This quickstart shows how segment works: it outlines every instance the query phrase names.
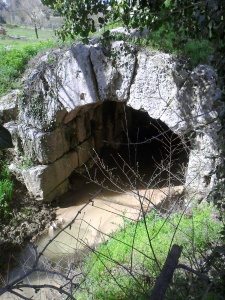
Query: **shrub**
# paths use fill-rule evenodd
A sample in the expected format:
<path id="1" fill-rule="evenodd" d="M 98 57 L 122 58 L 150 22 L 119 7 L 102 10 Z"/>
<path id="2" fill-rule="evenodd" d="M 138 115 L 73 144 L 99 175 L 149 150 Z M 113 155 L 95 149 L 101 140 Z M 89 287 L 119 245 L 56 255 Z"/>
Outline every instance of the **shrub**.
<path id="1" fill-rule="evenodd" d="M 181 28 L 180 34 L 178 35 L 174 32 L 172 28 L 168 28 L 168 24 L 162 26 L 157 30 L 151 31 L 146 37 L 142 38 L 138 38 L 132 39 L 133 43 L 143 46 L 148 46 L 155 49 L 174 54 L 175 55 L 184 56 L 191 64 L 194 68 L 198 64 L 208 63 L 209 56 L 214 54 L 213 44 L 211 41 L 202 39 L 196 39 L 188 40 Z"/>

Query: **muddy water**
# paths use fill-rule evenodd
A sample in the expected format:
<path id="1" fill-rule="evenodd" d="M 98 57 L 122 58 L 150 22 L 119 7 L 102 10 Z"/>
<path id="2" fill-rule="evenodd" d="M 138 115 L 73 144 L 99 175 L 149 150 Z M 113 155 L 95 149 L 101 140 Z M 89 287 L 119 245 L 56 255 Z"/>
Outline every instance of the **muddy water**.
<path id="1" fill-rule="evenodd" d="M 63 260 L 69 262 L 71 258 L 77 250 L 90 249 L 99 243 L 108 239 L 108 235 L 122 226 L 125 218 L 136 221 L 140 216 L 140 200 L 144 206 L 144 210 L 147 211 L 154 205 L 160 204 L 170 192 L 168 188 L 156 189 L 141 189 L 138 191 L 133 190 L 125 193 L 121 193 L 104 190 L 95 197 L 92 196 L 100 189 L 95 183 L 90 183 L 85 186 L 72 190 L 59 199 L 59 207 L 57 211 L 57 220 L 62 223 L 61 226 L 65 227 L 70 221 L 75 220 L 70 229 L 61 232 L 59 236 L 49 245 L 44 253 L 45 256 L 40 265 L 44 269 L 49 262 L 62 263 Z M 20 258 L 22 264 L 10 273 L 9 281 L 14 280 L 24 274 L 32 265 L 35 259 L 34 251 L 28 246 Z M 63 299 L 57 292 L 46 290 L 42 290 L 36 294 L 30 289 L 23 289 L 23 296 L 28 297 L 34 296 L 32 299 Z M 48 283 L 58 285 L 62 284 L 50 276 L 33 273 L 30 277 L 24 279 L 24 283 L 35 284 L 39 285 Z M 38 247 L 39 251 L 61 230 L 59 229 L 49 229 L 48 233 L 38 241 Z M 20 299 L 7 293 L 0 299 Z M 182 193 L 182 186 L 173 187 L 173 192 Z M 84 206 L 92 197 L 93 201 L 83 209 Z M 73 219 L 77 215 L 77 219 Z"/>
<path id="2" fill-rule="evenodd" d="M 60 226 L 64 227 L 77 216 L 70 228 L 64 231 L 49 245 L 44 253 L 45 258 L 39 266 L 43 268 L 51 261 L 57 263 L 64 261 L 70 262 L 74 260 L 71 258 L 78 249 L 90 249 L 99 243 L 108 239 L 109 234 L 118 229 L 124 222 L 124 217 L 136 221 L 140 216 L 140 200 L 144 206 L 144 210 L 147 211 L 154 205 L 161 204 L 169 193 L 169 188 L 155 189 L 142 189 L 130 191 L 122 193 L 105 190 L 101 191 L 94 199 L 93 196 L 99 188 L 96 184 L 92 183 L 87 184 L 84 182 L 79 187 L 72 190 L 59 199 L 59 207 L 57 211 L 57 221 Z M 20 258 L 22 264 L 10 273 L 9 281 L 17 278 L 26 272 L 33 264 L 35 258 L 33 249 L 28 246 Z M 48 290 L 42 290 L 36 294 L 30 289 L 23 289 L 23 296 L 28 297 L 34 296 L 32 299 L 63 299 L 58 293 Z M 37 284 L 61 284 L 53 278 L 48 276 L 34 273 L 27 278 L 25 278 L 24 283 Z M 40 238 L 38 245 L 39 251 L 58 233 L 60 229 L 49 228 L 48 233 Z M 7 293 L 0 299 L 20 299 Z M 173 187 L 174 192 L 182 193 L 182 186 Z M 93 197 L 93 201 L 83 209 L 84 205 Z"/>
<path id="3" fill-rule="evenodd" d="M 62 232 L 49 246 L 44 254 L 53 259 L 57 259 L 63 255 L 73 253 L 75 249 L 79 249 L 86 246 L 89 247 L 95 246 L 99 243 L 107 239 L 109 234 L 123 225 L 125 219 L 136 221 L 140 216 L 140 200 L 144 205 L 144 209 L 149 210 L 152 205 L 160 203 L 167 193 L 167 189 L 155 190 L 150 189 L 148 190 L 130 191 L 125 193 L 121 193 L 104 190 L 97 195 L 89 205 L 84 208 L 83 207 L 93 196 L 99 189 L 95 184 L 91 183 L 84 189 L 83 187 L 78 190 L 69 192 L 60 199 L 60 207 L 57 211 L 57 218 L 55 223 L 64 226 L 73 220 L 80 210 L 80 212 L 71 227 Z M 39 242 L 39 249 L 42 249 L 49 239 L 49 238 L 54 236 L 58 231 L 50 227 L 47 235 L 41 238 Z M 150 198 L 152 203 L 148 202 Z"/>
<path id="4" fill-rule="evenodd" d="M 93 197 L 100 189 L 98 185 L 83 178 L 75 178 L 71 183 L 71 190 L 58 199 L 57 220 L 48 230 L 46 234 L 39 239 L 38 244 L 38 251 L 41 251 L 49 241 L 53 239 L 45 251 L 43 257 L 40 267 L 48 268 L 52 262 L 56 266 L 63 265 L 73 262 L 79 257 L 80 253 L 85 253 L 96 247 L 100 243 L 108 239 L 109 234 L 123 226 L 125 218 L 136 221 L 140 218 L 140 201 L 144 206 L 144 210 L 149 211 L 153 205 L 158 205 L 163 202 L 171 192 L 166 186 L 165 181 L 161 173 L 162 186 L 157 186 L 157 189 L 145 189 L 142 184 L 133 185 L 129 181 L 127 185 L 126 179 L 130 180 L 133 176 L 132 172 L 124 167 L 125 163 L 122 168 L 122 174 L 118 174 L 118 177 L 114 178 L 116 184 L 112 184 L 112 180 L 103 184 L 106 188 Z M 8 281 L 14 280 L 24 274 L 33 264 L 35 257 L 34 252 L 31 248 L 27 248 L 19 259 L 21 263 L 19 267 L 11 271 L 9 275 Z M 64 299 L 60 295 L 49 290 L 42 290 L 36 294 L 32 289 L 23 289 L 23 296 L 28 297 L 35 296 L 31 299 Z M 24 279 L 24 283 L 41 284 L 49 284 L 60 285 L 61 281 L 57 283 L 51 276 L 42 275 L 34 273 L 28 277 Z M 149 165 L 144 163 L 142 168 L 143 174 L 154 174 L 154 170 L 150 170 Z M 20 299 L 10 294 L 4 294 L 0 299 Z M 68 225 L 73 220 L 71 227 L 64 230 L 55 238 L 61 228 L 53 228 L 55 227 L 64 227 Z M 175 183 L 174 192 L 181 193 L 182 187 Z M 89 198 L 93 200 L 84 208 L 85 204 L 89 202 Z M 98 178 L 100 184 L 103 178 Z M 131 188 L 136 185 L 137 189 Z M 121 167 L 118 162 L 117 167 Z M 117 188 L 122 184 L 122 188 Z M 110 173 L 108 168 L 108 175 Z"/>

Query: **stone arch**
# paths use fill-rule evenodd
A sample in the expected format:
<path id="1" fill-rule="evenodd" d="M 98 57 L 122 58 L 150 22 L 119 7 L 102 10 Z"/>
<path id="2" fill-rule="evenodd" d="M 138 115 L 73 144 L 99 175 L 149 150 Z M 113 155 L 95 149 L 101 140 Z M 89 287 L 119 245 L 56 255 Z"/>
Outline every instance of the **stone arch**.
<path id="1" fill-rule="evenodd" d="M 99 46 L 93 46 L 77 45 L 66 51 L 54 49 L 57 60 L 49 66 L 48 53 L 43 56 L 34 69 L 28 72 L 23 93 L 19 102 L 19 117 L 16 124 L 9 124 L 8 128 L 13 133 L 16 150 L 19 138 L 22 142 L 23 153 L 30 158 L 34 166 L 22 171 L 22 176 L 29 191 L 36 199 L 48 201 L 68 190 L 68 178 L 73 170 L 85 163 L 93 154 L 93 147 L 98 151 L 102 148 L 105 137 L 115 143 L 121 143 L 122 130 L 120 119 L 124 114 L 121 109 L 124 105 L 131 110 L 140 111 L 167 128 L 179 137 L 192 136 L 191 147 L 185 180 L 186 186 L 205 195 L 211 190 L 216 178 L 215 171 L 220 162 L 220 144 L 218 133 L 220 126 L 218 115 L 223 106 L 219 101 L 220 91 L 216 84 L 216 75 L 214 70 L 207 66 L 198 66 L 192 71 L 183 69 L 170 55 L 157 52 L 149 52 L 145 49 L 138 51 L 131 47 L 128 53 L 123 42 L 116 42 L 113 46 L 118 53 L 115 57 L 108 57 Z M 107 105 L 112 106 L 107 113 Z M 115 100 L 115 104 L 107 104 Z"/>

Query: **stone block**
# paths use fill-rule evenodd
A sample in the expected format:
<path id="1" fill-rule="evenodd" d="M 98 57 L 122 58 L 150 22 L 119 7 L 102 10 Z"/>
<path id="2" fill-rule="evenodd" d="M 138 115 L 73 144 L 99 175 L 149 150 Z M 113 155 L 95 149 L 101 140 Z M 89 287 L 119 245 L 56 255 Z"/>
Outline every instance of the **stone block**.
<path id="1" fill-rule="evenodd" d="M 78 146 L 78 157 L 79 167 L 80 167 L 85 163 L 93 156 L 94 152 L 94 146 L 95 148 L 94 142 L 94 138 L 92 135 L 91 137 Z"/>
<path id="2" fill-rule="evenodd" d="M 51 192 L 47 195 L 45 196 L 44 201 L 46 202 L 50 202 L 56 198 L 62 195 L 68 191 L 69 189 L 69 180 L 67 179 L 58 186 Z"/>
<path id="3" fill-rule="evenodd" d="M 136 58 L 133 52 L 128 53 L 125 49 L 126 47 L 124 42 L 114 42 L 112 45 L 112 49 L 118 54 L 114 57 L 114 61 L 111 59 L 105 56 L 101 48 L 99 47 L 95 47 L 91 48 L 91 59 L 96 78 L 98 85 L 99 93 L 101 100 L 115 100 L 124 101 L 128 99 L 129 91 L 130 87 L 133 77 L 136 64 Z"/>
<path id="4" fill-rule="evenodd" d="M 77 131 L 78 143 L 81 143 L 89 137 L 91 133 L 90 123 L 89 114 L 87 113 L 85 114 L 80 116 L 76 119 L 77 127 Z"/>
<path id="5" fill-rule="evenodd" d="M 47 132 L 43 132 L 36 128 L 30 127 L 25 126 L 27 125 L 20 124 L 18 127 L 19 136 L 21 140 L 22 145 L 25 156 L 29 157 L 34 162 L 38 161 L 39 163 L 44 164 L 50 163 L 55 161 L 61 157 L 67 152 L 69 151 L 70 145 L 68 141 L 65 136 L 64 128 L 61 127 L 57 128 L 53 131 Z"/>
<path id="6" fill-rule="evenodd" d="M 19 90 L 13 90 L 13 91 L 6 95 L 0 98 L 0 122 L 2 123 L 6 123 L 11 121 L 16 120 L 18 112 L 18 106 L 17 106 Z"/>
<path id="7" fill-rule="evenodd" d="M 100 130 L 96 130 L 94 133 L 94 139 L 95 149 L 97 152 L 98 154 L 103 146 L 103 131 L 102 129 Z"/>
<path id="8" fill-rule="evenodd" d="M 46 78 L 48 82 L 56 82 L 57 87 L 57 94 L 60 101 L 68 112 L 72 111 L 78 107 L 83 106 L 87 104 L 94 103 L 98 101 L 98 96 L 97 89 L 94 78 L 94 74 L 91 66 L 89 57 L 90 53 L 89 47 L 82 44 L 78 44 L 69 51 L 64 54 L 58 64 L 58 69 L 56 74 L 50 74 Z M 58 82 L 58 78 L 60 78 L 60 85 Z"/>
<path id="9" fill-rule="evenodd" d="M 28 169 L 22 171 L 23 178 L 26 186 L 31 195 L 38 200 L 49 200 L 52 196 L 50 198 L 49 194 L 55 195 L 54 190 L 58 188 L 70 175 L 78 166 L 78 156 L 77 152 L 72 152 L 65 155 L 60 159 L 51 164 L 47 165 L 41 165 L 32 167 Z"/>

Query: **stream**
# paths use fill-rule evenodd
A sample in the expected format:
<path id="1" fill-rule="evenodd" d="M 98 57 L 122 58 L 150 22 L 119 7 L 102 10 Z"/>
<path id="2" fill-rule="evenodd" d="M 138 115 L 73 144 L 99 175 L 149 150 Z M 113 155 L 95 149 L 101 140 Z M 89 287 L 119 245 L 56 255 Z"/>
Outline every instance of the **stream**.
<path id="1" fill-rule="evenodd" d="M 163 180 L 163 174 L 161 174 L 161 186 L 158 186 L 154 189 L 147 188 L 140 184 L 132 185 L 127 183 L 127 179 L 131 179 L 133 175 L 129 168 L 125 170 L 123 167 L 115 178 L 109 178 L 106 182 L 102 179 L 105 175 L 97 180 L 88 180 L 79 175 L 74 175 L 71 180 L 71 190 L 58 199 L 57 218 L 50 226 L 45 234 L 41 236 L 37 242 L 38 252 L 42 251 L 51 238 L 53 240 L 44 252 L 39 263 L 39 267 L 43 269 L 53 269 L 62 272 L 68 271 L 68 266 L 74 265 L 76 270 L 80 262 L 91 250 L 96 248 L 98 244 L 106 241 L 111 233 L 123 227 L 125 218 L 136 222 L 141 217 L 140 212 L 140 203 L 141 201 L 145 212 L 148 212 L 152 206 L 162 204 L 165 200 L 167 195 L 171 193 L 171 188 L 166 187 L 167 179 Z M 35 260 L 35 251 L 29 244 L 23 252 L 18 258 L 18 266 L 10 271 L 6 281 L 10 282 L 24 275 L 32 266 Z M 24 297 L 40 300 L 55 299 L 65 299 L 59 293 L 48 289 L 42 289 L 36 293 L 34 289 L 24 288 L 21 292 Z M 36 285 L 41 284 L 53 284 L 59 286 L 63 283 L 46 273 L 33 273 L 24 279 L 23 283 Z M 0 299 L 5 300 L 21 299 L 9 293 L 5 293 Z M 175 182 L 172 193 L 182 194 L 183 188 Z M 154 170 L 150 170 L 149 165 L 145 164 L 142 168 L 143 174 L 154 174 Z M 75 216 L 77 216 L 71 226 L 57 235 L 59 231 L 73 220 Z M 107 171 L 109 175 L 112 169 L 108 168 Z M 96 179 L 94 172 L 93 178 Z M 137 188 L 130 188 L 136 186 Z"/>
<path id="2" fill-rule="evenodd" d="M 58 268 L 66 267 L 70 264 L 75 262 L 80 251 L 86 250 L 87 255 L 91 248 L 108 239 L 108 235 L 114 231 L 119 229 L 124 223 L 124 218 L 128 218 L 132 220 L 137 221 L 140 216 L 140 202 L 141 196 L 137 197 L 131 192 L 127 193 L 121 193 L 104 190 L 94 198 L 92 203 L 85 207 L 78 216 L 71 228 L 61 232 L 57 238 L 48 246 L 40 263 L 40 268 L 47 268 L 53 263 L 60 265 Z M 60 227 L 66 226 L 77 214 L 95 193 L 99 188 L 94 183 L 90 183 L 84 188 L 83 186 L 75 191 L 71 190 L 59 199 L 59 207 L 57 211 L 57 219 Z M 12 270 L 9 274 L 8 281 L 10 282 L 21 276 L 31 267 L 35 260 L 35 254 L 31 246 L 27 247 L 19 258 L 19 267 Z M 158 204 L 162 202 L 168 192 L 168 188 L 157 189 L 139 190 L 139 194 L 151 200 L 154 204 Z M 32 289 L 24 289 L 22 295 L 28 297 L 34 296 L 32 299 L 62 299 L 51 291 L 42 289 L 36 295 Z M 50 275 L 34 273 L 25 278 L 24 283 L 37 284 L 52 283 L 56 284 L 56 282 Z M 41 236 L 38 242 L 38 250 L 41 251 L 51 238 L 53 238 L 61 228 L 54 229 L 50 227 L 47 234 Z M 5 300 L 14 299 L 20 299 L 16 296 L 12 296 L 12 294 L 7 293 L 0 297 Z M 181 193 L 182 187 L 178 186 L 173 189 Z M 148 210 L 150 209 L 148 201 L 144 207 Z"/>

